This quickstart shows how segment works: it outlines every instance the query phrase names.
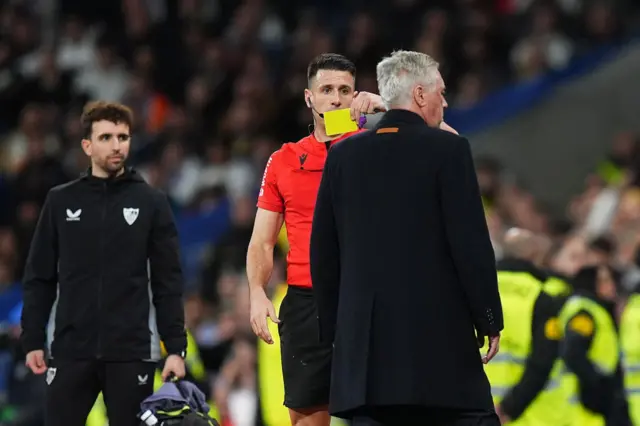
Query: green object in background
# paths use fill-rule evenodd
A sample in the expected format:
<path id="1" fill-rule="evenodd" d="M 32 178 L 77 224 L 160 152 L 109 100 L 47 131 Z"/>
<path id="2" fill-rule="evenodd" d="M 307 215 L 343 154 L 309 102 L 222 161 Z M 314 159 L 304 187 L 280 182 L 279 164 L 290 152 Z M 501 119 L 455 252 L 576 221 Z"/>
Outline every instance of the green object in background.
<path id="1" fill-rule="evenodd" d="M 599 165 L 597 170 L 598 174 L 607 184 L 612 185 L 616 185 L 622 183 L 625 176 L 624 170 L 610 161 L 604 161 Z"/>
<path id="2" fill-rule="evenodd" d="M 10 422 L 16 419 L 17 415 L 17 410 L 14 408 L 10 406 L 6 406 L 0 410 L 0 422 Z"/>

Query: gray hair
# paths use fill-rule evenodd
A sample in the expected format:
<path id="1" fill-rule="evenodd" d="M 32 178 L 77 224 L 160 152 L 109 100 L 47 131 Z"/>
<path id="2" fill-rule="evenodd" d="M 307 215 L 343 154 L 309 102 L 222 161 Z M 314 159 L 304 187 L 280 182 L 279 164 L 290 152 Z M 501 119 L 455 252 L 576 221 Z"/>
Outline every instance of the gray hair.
<path id="1" fill-rule="evenodd" d="M 439 64 L 430 56 L 421 52 L 399 50 L 392 53 L 391 56 L 386 57 L 379 62 L 376 69 L 379 92 L 384 104 L 387 109 L 405 104 L 409 102 L 412 96 L 411 92 L 416 85 L 421 84 L 425 86 L 435 88 L 438 78 L 438 70 Z"/>

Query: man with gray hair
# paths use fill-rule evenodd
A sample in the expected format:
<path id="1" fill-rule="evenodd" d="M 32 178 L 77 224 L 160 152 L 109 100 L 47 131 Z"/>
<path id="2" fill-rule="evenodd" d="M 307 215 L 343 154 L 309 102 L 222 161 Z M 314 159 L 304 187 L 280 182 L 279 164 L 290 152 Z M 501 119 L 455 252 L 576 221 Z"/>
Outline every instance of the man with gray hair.
<path id="1" fill-rule="evenodd" d="M 313 219 L 310 254 L 312 279 L 318 312 L 321 341 L 334 344 L 329 412 L 336 416 L 351 419 L 353 426 L 410 425 L 432 426 L 499 425 L 483 366 L 497 353 L 503 318 L 497 283 L 495 259 L 486 223 L 469 143 L 458 135 L 439 129 L 447 103 L 444 97 L 445 86 L 435 61 L 426 54 L 399 50 L 378 63 L 377 72 L 380 94 L 389 110 L 373 130 L 355 135 L 330 150 L 321 181 Z M 478 349 L 488 336 L 490 347 L 483 357 Z"/>

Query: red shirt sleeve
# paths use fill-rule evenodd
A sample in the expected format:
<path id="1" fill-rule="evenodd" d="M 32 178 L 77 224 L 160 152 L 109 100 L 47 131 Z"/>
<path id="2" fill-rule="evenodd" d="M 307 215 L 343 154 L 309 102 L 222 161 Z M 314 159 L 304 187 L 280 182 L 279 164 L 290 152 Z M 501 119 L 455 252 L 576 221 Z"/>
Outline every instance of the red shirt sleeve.
<path id="1" fill-rule="evenodd" d="M 278 187 L 277 178 L 277 174 L 280 163 L 280 151 L 276 151 L 270 157 L 265 167 L 258 198 L 257 207 L 267 210 L 279 213 L 284 213 L 284 203 Z"/>

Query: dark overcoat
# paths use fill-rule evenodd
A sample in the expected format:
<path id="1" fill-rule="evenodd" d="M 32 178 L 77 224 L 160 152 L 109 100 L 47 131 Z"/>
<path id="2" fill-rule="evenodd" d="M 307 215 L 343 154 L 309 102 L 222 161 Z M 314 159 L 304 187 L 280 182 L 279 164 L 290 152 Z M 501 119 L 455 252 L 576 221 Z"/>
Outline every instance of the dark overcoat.
<path id="1" fill-rule="evenodd" d="M 311 243 L 311 273 L 318 309 L 321 341 L 334 341 L 330 412 L 342 417 L 358 407 L 403 404 L 485 410 L 493 408 L 489 384 L 484 371 L 476 336 L 497 334 L 503 327 L 502 312 L 497 284 L 494 252 L 490 241 L 469 144 L 465 138 L 427 126 L 419 115 L 405 110 L 390 110 L 374 129 L 349 138 L 331 148 L 326 162 L 313 220 Z"/>

